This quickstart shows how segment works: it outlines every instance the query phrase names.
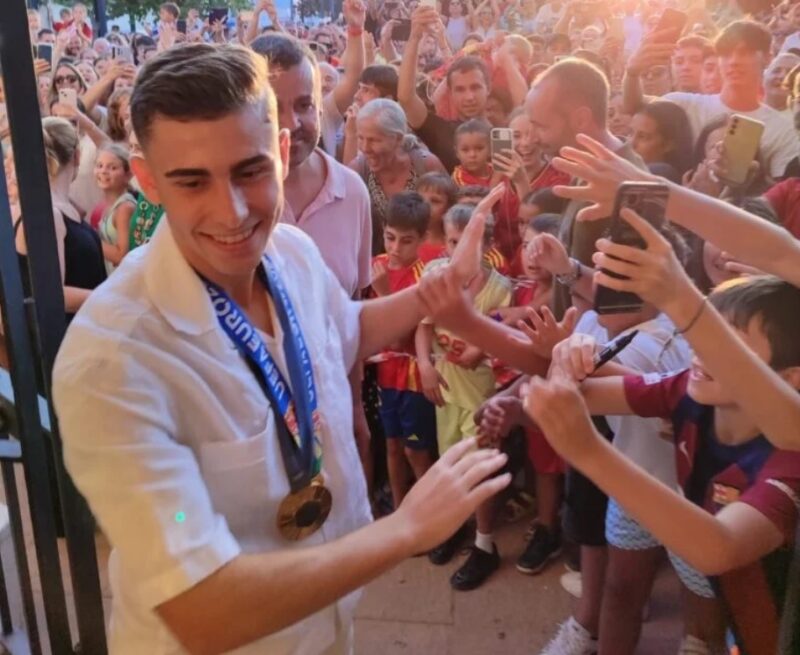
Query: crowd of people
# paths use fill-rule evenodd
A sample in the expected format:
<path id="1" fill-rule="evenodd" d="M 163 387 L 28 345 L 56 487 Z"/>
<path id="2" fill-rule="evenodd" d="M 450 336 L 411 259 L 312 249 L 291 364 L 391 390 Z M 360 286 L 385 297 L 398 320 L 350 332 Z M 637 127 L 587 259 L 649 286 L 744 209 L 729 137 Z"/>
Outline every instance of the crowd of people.
<path id="1" fill-rule="evenodd" d="M 486 500 L 455 533 L 426 553 L 433 566 L 448 563 L 466 547 L 466 557 L 449 582 L 457 591 L 477 590 L 502 564 L 493 534 L 502 521 L 536 510 L 530 529 L 514 556 L 520 573 L 537 575 L 566 551 L 570 569 L 561 583 L 577 597 L 573 614 L 554 633 L 542 655 L 633 654 L 664 550 L 683 585 L 684 633 L 680 654 L 775 653 L 791 580 L 787 575 L 800 506 L 800 159 L 800 2 L 745 6 L 735 0 L 440 0 L 344 0 L 340 17 L 312 28 L 282 22 L 272 0 L 257 0 L 253 11 L 201 14 L 166 2 L 144 33 L 96 35 L 82 3 L 52 18 L 28 11 L 66 312 L 70 321 L 98 286 L 125 270 L 125 258 L 153 238 L 165 213 L 141 158 L 131 100 L 139 74 L 169 52 L 202 44 L 239 44 L 265 58 L 289 157 L 279 221 L 307 233 L 349 299 L 385 298 L 402 292 L 447 266 L 478 215 L 484 220 L 481 267 L 465 284 L 466 304 L 429 302 L 430 315 L 389 347 L 354 364 L 350 373 L 353 433 L 375 517 L 393 512 L 438 459 L 469 438 L 506 453 L 511 487 Z M 616 193 L 623 182 L 655 183 L 668 190 L 665 223 L 652 223 L 629 209 L 613 219 L 640 239 L 637 248 L 609 237 Z M 641 301 L 614 313 L 595 311 L 597 288 L 637 294 Z M 8 123 L 3 119 L 3 148 L 14 224 L 21 225 Z M 192 170 L 175 172 L 173 194 L 190 194 L 210 181 Z M 755 148 L 733 151 L 736 125 L 754 126 Z M 596 359 L 606 344 L 635 333 L 632 342 L 607 363 Z M 223 101 L 208 93 L 209 122 Z M 236 173 L 240 185 L 260 172 L 246 167 Z M 25 230 L 17 229 L 17 251 L 25 258 Z M 179 119 L 158 129 L 182 130 Z"/>

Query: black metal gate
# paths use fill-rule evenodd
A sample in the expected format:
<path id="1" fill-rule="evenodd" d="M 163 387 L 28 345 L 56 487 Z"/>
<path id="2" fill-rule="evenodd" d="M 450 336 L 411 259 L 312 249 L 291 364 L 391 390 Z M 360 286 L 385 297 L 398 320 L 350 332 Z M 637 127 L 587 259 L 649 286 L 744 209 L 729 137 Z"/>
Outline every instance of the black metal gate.
<path id="1" fill-rule="evenodd" d="M 0 467 L 8 508 L 24 621 L 20 628 L 12 625 L 8 588 L 0 567 L 0 638 L 12 652 L 101 655 L 107 652 L 102 601 L 96 556 L 94 523 L 86 505 L 63 468 L 58 427 L 50 398 L 51 369 L 65 329 L 64 306 L 44 150 L 25 0 L 4 0 L 0 18 L 0 56 L 19 192 L 27 248 L 31 297 L 24 294 L 15 243 L 6 178 L 0 174 L 0 304 L 9 370 L 0 369 Z M 24 514 L 29 514 L 42 597 L 37 598 L 23 533 Z M 66 594 L 58 545 L 60 532 L 64 538 L 72 587 L 72 599 Z M 23 482 L 28 498 L 27 509 L 21 505 L 17 488 Z M 73 608 L 77 633 L 71 633 L 68 606 Z"/>

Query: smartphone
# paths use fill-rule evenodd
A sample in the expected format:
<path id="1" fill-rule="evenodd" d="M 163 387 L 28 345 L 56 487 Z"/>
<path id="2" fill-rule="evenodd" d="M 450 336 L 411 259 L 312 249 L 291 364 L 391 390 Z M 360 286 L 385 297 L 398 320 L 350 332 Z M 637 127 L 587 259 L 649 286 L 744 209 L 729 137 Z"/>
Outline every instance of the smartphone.
<path id="1" fill-rule="evenodd" d="M 734 114 L 729 117 L 725 134 L 723 139 L 724 147 L 724 155 L 723 162 L 726 172 L 723 181 L 732 185 L 743 185 L 747 179 L 751 162 L 756 158 L 761 138 L 765 127 L 763 122 L 741 115 Z"/>
<path id="2" fill-rule="evenodd" d="M 52 63 L 53 48 L 52 44 L 37 44 L 36 49 L 36 58 L 45 60 Z"/>
<path id="3" fill-rule="evenodd" d="M 491 131 L 491 153 L 492 157 L 503 152 L 505 150 L 509 150 L 513 149 L 513 144 L 512 137 L 513 133 L 511 129 L 507 128 L 493 128 Z"/>
<path id="4" fill-rule="evenodd" d="M 686 25 L 688 18 L 687 14 L 681 11 L 668 7 L 664 9 L 656 26 L 655 31 L 660 31 L 669 30 L 671 34 L 669 38 L 665 38 L 663 42 L 677 42 L 681 35 Z"/>
<path id="5" fill-rule="evenodd" d="M 77 90 L 70 88 L 63 88 L 58 90 L 58 95 L 59 103 L 69 106 L 77 108 Z"/>
<path id="6" fill-rule="evenodd" d="M 177 31 L 180 33 L 186 34 L 187 30 L 187 23 L 185 19 L 178 19 L 177 22 Z"/>
<path id="7" fill-rule="evenodd" d="M 209 10 L 209 24 L 213 25 L 216 21 L 220 21 L 224 26 L 227 22 L 228 16 L 228 8 L 214 8 Z"/>
<path id="8" fill-rule="evenodd" d="M 411 23 L 410 19 L 401 19 L 393 28 L 391 38 L 392 40 L 404 42 L 409 40 L 411 32 Z"/>
<path id="9" fill-rule="evenodd" d="M 608 236 L 614 243 L 645 249 L 647 245 L 638 233 L 621 215 L 622 208 L 631 208 L 656 228 L 661 228 L 666 222 L 666 209 L 669 193 L 667 185 L 649 182 L 626 182 L 619 186 L 611 219 Z M 599 314 L 612 314 L 639 311 L 644 303 L 636 293 L 622 292 L 598 285 L 595 294 L 595 311 Z M 622 279 L 623 277 L 609 271 L 604 270 L 608 275 Z"/>

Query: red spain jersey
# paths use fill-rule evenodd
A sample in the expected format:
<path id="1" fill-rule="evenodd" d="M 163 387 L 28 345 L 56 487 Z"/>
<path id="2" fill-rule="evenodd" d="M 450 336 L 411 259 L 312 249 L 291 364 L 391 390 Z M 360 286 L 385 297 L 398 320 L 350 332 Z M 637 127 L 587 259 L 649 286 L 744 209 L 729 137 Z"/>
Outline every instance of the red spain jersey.
<path id="1" fill-rule="evenodd" d="M 509 266 L 508 261 L 499 249 L 495 247 L 493 247 L 484 254 L 483 259 L 483 263 L 495 270 L 500 274 L 504 276 L 509 276 Z"/>
<path id="2" fill-rule="evenodd" d="M 457 186 L 462 187 L 477 185 L 478 186 L 490 187 L 493 173 L 492 167 L 489 165 L 489 175 L 486 177 L 479 177 L 467 171 L 461 165 L 455 166 L 452 177 Z"/>
<path id="3" fill-rule="evenodd" d="M 397 348 L 383 351 L 377 358 L 377 380 L 379 387 L 386 389 L 420 391 L 422 387 L 415 355 L 414 336 L 413 331 Z M 393 269 L 388 267 L 388 254 L 381 254 L 374 258 L 374 262 L 380 262 L 386 266 L 391 294 L 396 293 L 404 289 L 415 285 L 421 278 L 425 263 L 420 259 L 408 267 Z"/>

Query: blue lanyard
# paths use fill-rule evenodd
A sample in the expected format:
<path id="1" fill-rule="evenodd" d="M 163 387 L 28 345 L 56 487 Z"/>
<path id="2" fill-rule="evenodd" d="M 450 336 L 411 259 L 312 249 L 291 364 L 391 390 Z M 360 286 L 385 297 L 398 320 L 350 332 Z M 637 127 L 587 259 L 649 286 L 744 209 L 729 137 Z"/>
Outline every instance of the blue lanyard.
<path id="1" fill-rule="evenodd" d="M 291 384 L 291 388 L 256 330 L 235 302 L 219 287 L 204 279 L 217 318 L 222 329 L 236 346 L 257 378 L 274 410 L 278 435 L 287 475 L 293 492 L 307 486 L 321 468 L 321 444 L 317 435 L 319 422 L 317 397 L 310 355 L 300 325 L 285 287 L 270 257 L 264 256 L 257 273 L 271 295 L 284 336 L 282 345 Z"/>

